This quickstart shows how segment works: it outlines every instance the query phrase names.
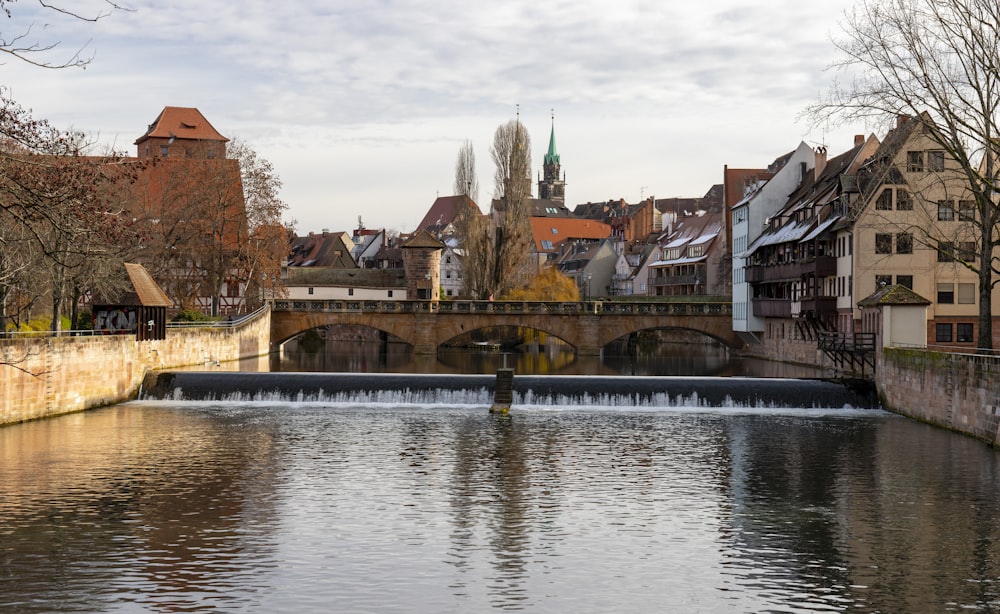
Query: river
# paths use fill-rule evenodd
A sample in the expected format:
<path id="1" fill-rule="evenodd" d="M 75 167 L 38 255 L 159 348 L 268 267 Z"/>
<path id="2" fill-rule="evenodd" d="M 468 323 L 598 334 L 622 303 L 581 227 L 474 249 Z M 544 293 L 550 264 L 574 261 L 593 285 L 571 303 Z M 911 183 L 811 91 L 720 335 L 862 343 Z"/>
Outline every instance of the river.
<path id="1" fill-rule="evenodd" d="M 480 397 L 455 395 L 447 403 L 403 396 L 360 403 L 356 400 L 144 400 L 0 429 L 0 609 L 13 612 L 563 612 L 893 612 L 997 611 L 1000 607 L 1000 483 L 997 453 L 979 442 L 875 409 L 758 404 L 632 406 L 602 402 L 537 403 L 515 406 L 509 415 L 489 414 Z"/>

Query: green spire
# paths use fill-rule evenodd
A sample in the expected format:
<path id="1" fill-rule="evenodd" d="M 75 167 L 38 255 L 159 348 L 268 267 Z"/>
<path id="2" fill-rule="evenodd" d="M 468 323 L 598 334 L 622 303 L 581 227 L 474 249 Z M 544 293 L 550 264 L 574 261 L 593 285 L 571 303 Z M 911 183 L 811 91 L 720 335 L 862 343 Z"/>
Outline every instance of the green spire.
<path id="1" fill-rule="evenodd" d="M 553 114 L 549 145 L 548 150 L 544 158 L 544 164 L 560 164 L 560 158 L 557 152 L 554 130 L 554 114 Z"/>

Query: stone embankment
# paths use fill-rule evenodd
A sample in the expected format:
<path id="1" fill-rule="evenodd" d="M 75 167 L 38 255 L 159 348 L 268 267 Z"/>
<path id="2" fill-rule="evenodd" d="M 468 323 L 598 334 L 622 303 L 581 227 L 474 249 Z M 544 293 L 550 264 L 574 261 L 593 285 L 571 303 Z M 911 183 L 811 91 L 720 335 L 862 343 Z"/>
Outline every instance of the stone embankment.
<path id="1" fill-rule="evenodd" d="M 38 338 L 0 339 L 0 425 L 74 412 L 128 400 L 135 396 L 147 372 L 156 369 L 177 368 L 209 364 L 214 368 L 235 369 L 240 359 L 267 355 L 269 351 L 270 311 L 262 310 L 240 321 L 220 326 L 195 326 L 169 329 L 165 340 L 137 341 L 134 336 L 52 337 Z"/>
<path id="2" fill-rule="evenodd" d="M 876 384 L 881 402 L 886 409 L 922 421 L 976 437 L 994 446 L 1000 445 L 1000 356 L 970 355 L 928 351 L 921 349 L 885 348 L 879 354 L 876 372 Z"/>

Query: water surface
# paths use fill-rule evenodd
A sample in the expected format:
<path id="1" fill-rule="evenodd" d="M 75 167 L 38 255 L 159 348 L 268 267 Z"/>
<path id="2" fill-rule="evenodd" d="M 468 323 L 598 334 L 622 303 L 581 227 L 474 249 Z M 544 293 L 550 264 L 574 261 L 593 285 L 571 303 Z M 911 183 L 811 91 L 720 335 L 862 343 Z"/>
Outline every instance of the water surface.
<path id="1" fill-rule="evenodd" d="M 502 418 L 474 405 L 146 401 L 0 429 L 0 612 L 161 612 L 468 612 L 494 610 L 541 612 L 898 612 L 995 611 L 998 607 L 1000 496 L 995 451 L 975 441 L 876 410 L 715 408 L 529 407 Z"/>

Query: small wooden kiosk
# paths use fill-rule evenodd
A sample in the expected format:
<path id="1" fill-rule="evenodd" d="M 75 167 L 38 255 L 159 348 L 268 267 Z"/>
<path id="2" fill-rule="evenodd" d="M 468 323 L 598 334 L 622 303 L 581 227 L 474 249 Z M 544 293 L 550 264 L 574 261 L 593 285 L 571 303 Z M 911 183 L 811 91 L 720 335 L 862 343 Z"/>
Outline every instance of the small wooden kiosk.
<path id="1" fill-rule="evenodd" d="M 173 303 L 153 279 L 141 264 L 125 263 L 124 267 L 129 281 L 130 288 L 122 292 L 116 300 L 107 300 L 103 297 L 95 297 L 92 307 L 93 319 L 93 330 L 106 334 L 135 334 L 138 340 L 157 340 L 165 338 L 166 324 L 166 311 Z"/>

